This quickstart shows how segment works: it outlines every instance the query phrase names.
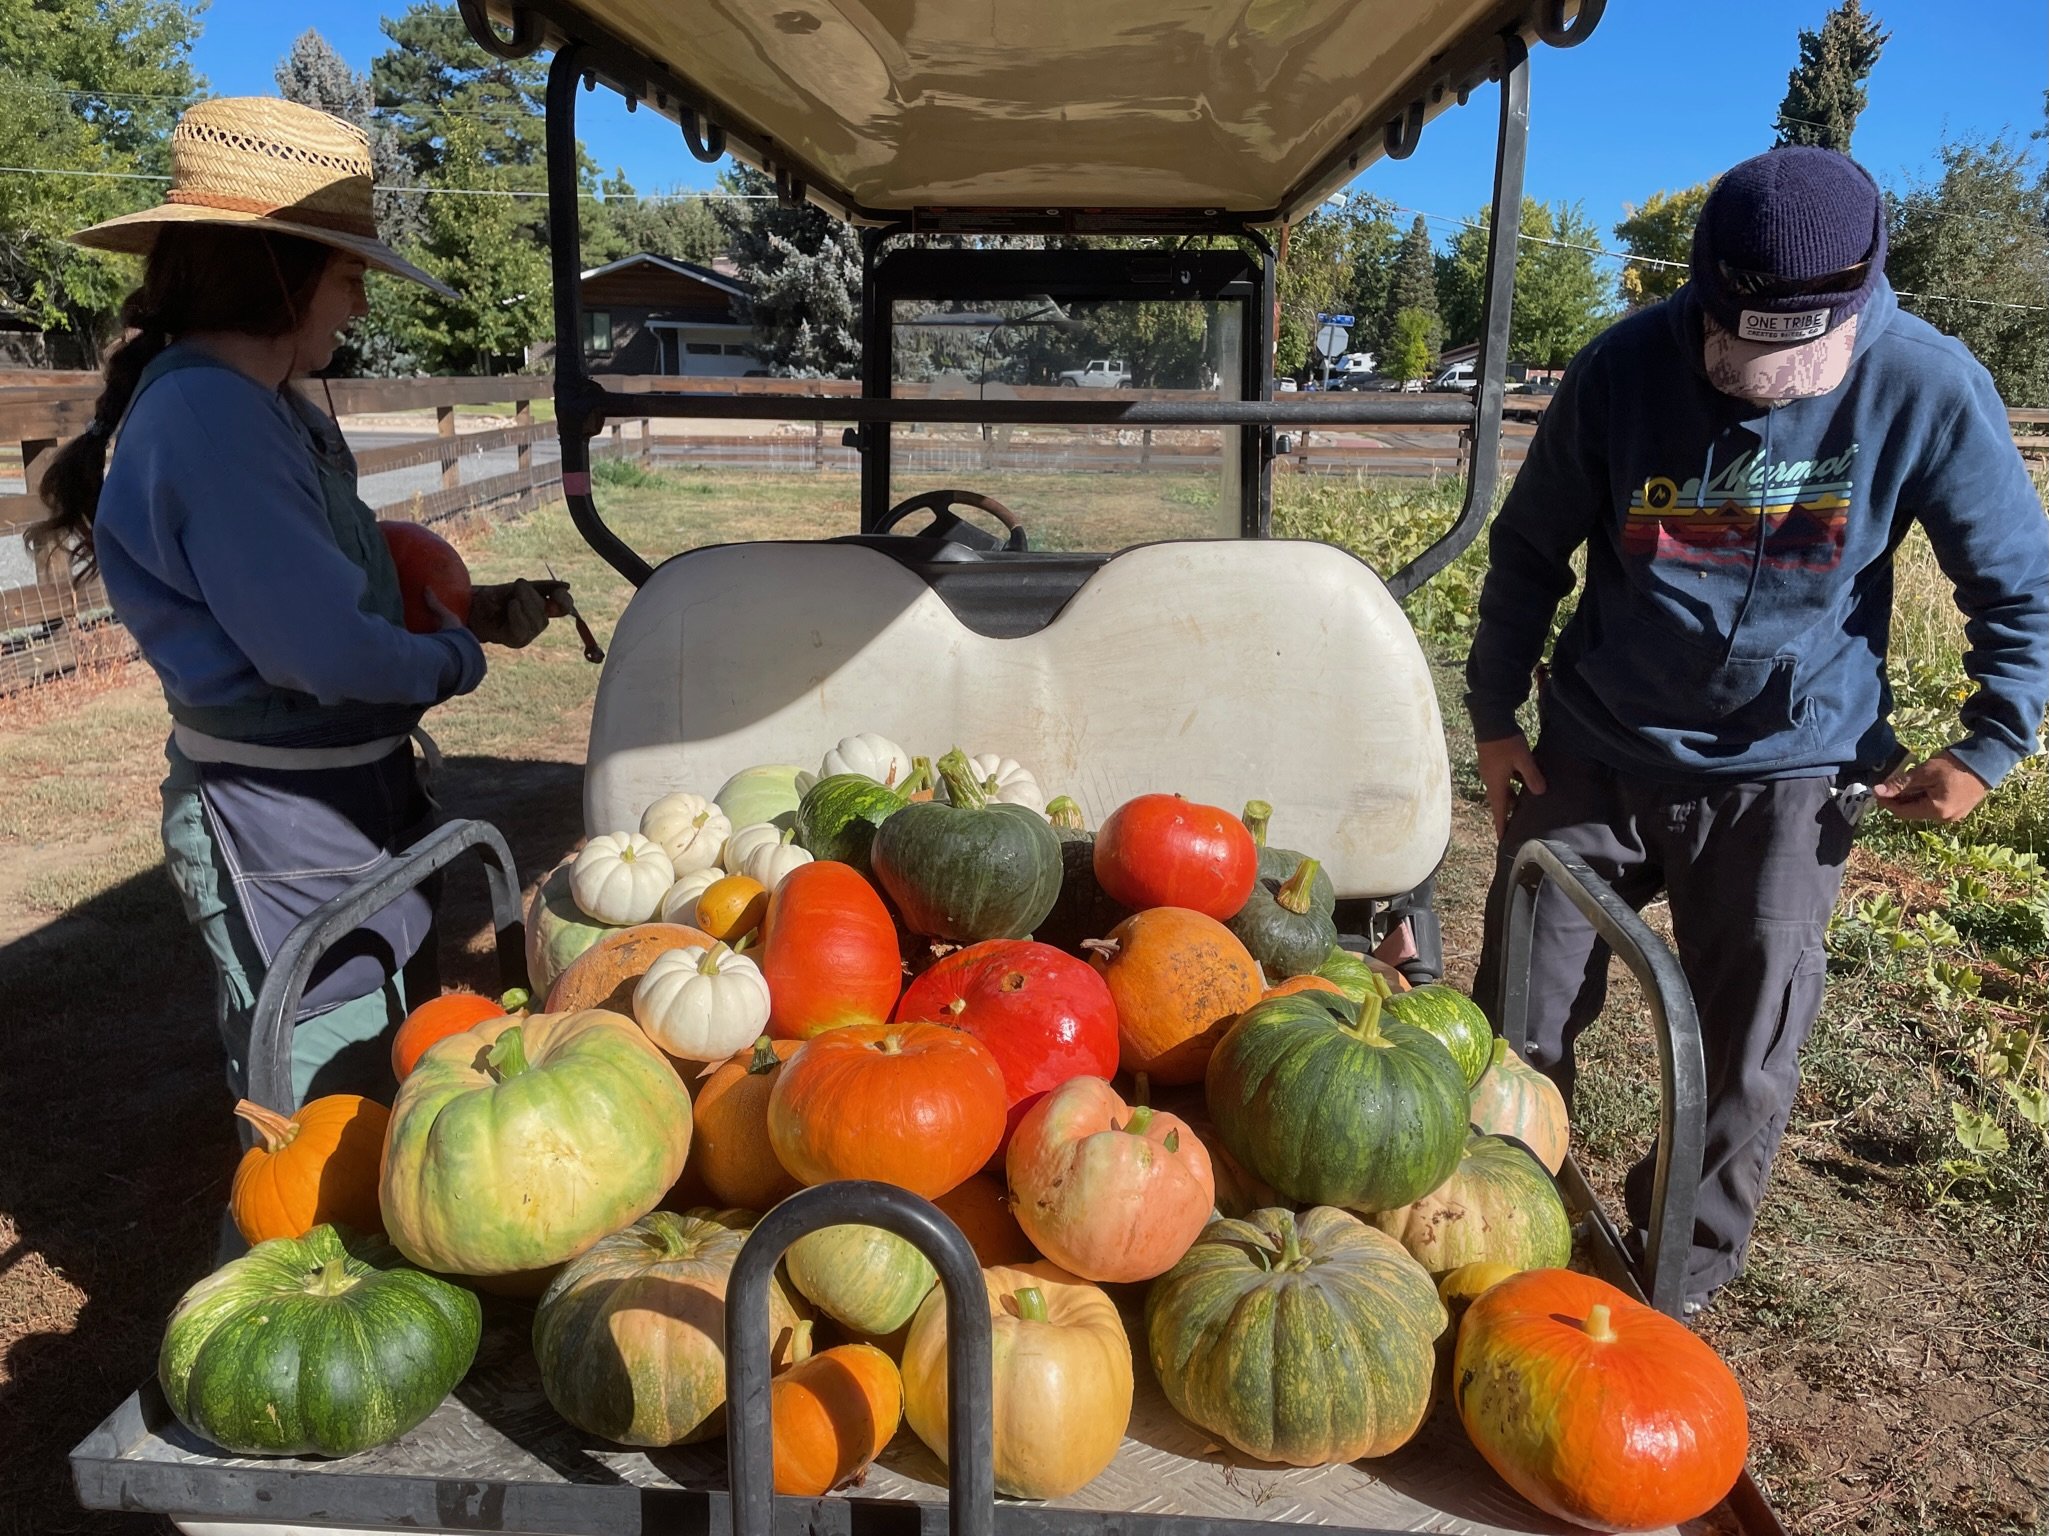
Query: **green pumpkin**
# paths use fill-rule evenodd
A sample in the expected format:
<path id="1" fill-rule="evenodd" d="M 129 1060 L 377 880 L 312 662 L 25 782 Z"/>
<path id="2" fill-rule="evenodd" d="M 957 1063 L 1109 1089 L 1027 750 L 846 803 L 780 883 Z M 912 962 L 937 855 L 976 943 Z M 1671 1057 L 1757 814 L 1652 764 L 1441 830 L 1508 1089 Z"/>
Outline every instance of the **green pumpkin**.
<path id="1" fill-rule="evenodd" d="M 927 937 L 964 944 L 990 939 L 1027 937 L 1048 917 L 1059 895 L 1062 876 L 1061 843 L 1044 816 L 1024 806 L 988 802 L 965 756 L 955 748 L 938 765 L 951 802 L 914 802 L 887 819 L 876 833 L 871 852 L 872 874 L 898 907 L 905 929 Z"/>
<path id="2" fill-rule="evenodd" d="M 1369 994 L 1385 998 L 1391 991 L 1384 980 L 1363 957 L 1334 944 L 1313 973 L 1340 987 L 1347 998 L 1355 1005 L 1362 1004 Z"/>
<path id="3" fill-rule="evenodd" d="M 849 864 L 866 877 L 870 870 L 870 849 L 878 828 L 891 816 L 910 803 L 904 795 L 861 774 L 838 774 L 821 779 L 806 791 L 799 805 L 794 825 L 797 843 L 818 859 Z"/>
<path id="4" fill-rule="evenodd" d="M 563 1268 L 536 1305 L 532 1338 L 544 1391 L 559 1414 L 578 1429 L 624 1444 L 658 1446 L 693 1443 L 723 1432 L 725 1391 L 726 1291 L 733 1265 L 758 1216 L 748 1211 L 695 1209 L 682 1213 L 659 1210 L 600 1240 Z M 768 1330 L 775 1364 L 785 1364 L 801 1315 L 778 1278 L 770 1282 Z"/>
<path id="5" fill-rule="evenodd" d="M 1261 872 L 1245 905 L 1226 924 L 1274 981 L 1315 972 L 1336 944 L 1337 934 L 1331 912 L 1315 907 L 1312 886 L 1321 869 L 1316 860 L 1304 858 L 1280 880 Z"/>
<path id="6" fill-rule="evenodd" d="M 526 909 L 526 953 L 529 982 L 536 996 L 544 996 L 557 977 L 576 959 L 614 929 L 590 919 L 575 902 L 569 883 L 574 859 L 566 860 L 550 873 L 537 888 Z"/>
<path id="7" fill-rule="evenodd" d="M 266 1240 L 186 1291 L 171 1315 L 159 1354 L 158 1378 L 172 1412 L 185 1427 L 233 1454 L 347 1456 L 391 1441 L 424 1421 L 468 1372 L 481 1336 L 481 1309 L 469 1291 L 408 1266 L 390 1245 L 320 1225 L 301 1237 Z"/>
<path id="8" fill-rule="evenodd" d="M 1258 878 L 1283 882 L 1293 875 L 1308 856 L 1295 850 L 1267 844 L 1267 829 L 1274 808 L 1267 802 L 1256 800 L 1246 803 L 1241 819 L 1252 834 L 1258 850 Z M 1336 897 L 1334 887 L 1328 875 L 1319 867 L 1311 877 L 1310 898 L 1313 907 L 1327 916 L 1334 916 Z"/>
<path id="9" fill-rule="evenodd" d="M 792 1286 L 826 1315 L 857 1333 L 871 1337 L 887 1336 L 907 1324 L 938 1280 L 934 1267 L 915 1246 L 882 1229 L 863 1225 L 841 1225 L 816 1230 L 798 1239 L 787 1251 L 785 1262 Z"/>
<path id="10" fill-rule="evenodd" d="M 390 1240 L 411 1260 L 437 1272 L 482 1276 L 517 1274 L 561 1263 L 654 1208 L 682 1171 L 693 1122 L 688 1094 L 674 1067 L 629 1018 L 599 1009 L 487 1021 L 472 1031 L 482 1042 L 476 1054 L 430 1050 L 400 1087 L 390 1115 L 379 1198 Z"/>
<path id="11" fill-rule="evenodd" d="M 1259 1210 L 1244 1220 L 1215 1220 L 1175 1266 L 1151 1285 L 1145 1306 L 1146 1331 L 1152 1368 L 1171 1406 L 1185 1419 L 1254 1458 L 1303 1466 L 1332 1465 L 1390 1453 L 1409 1440 L 1424 1420 L 1431 1398 L 1435 1341 L 1448 1322 L 1431 1279 L 1399 1245 L 1344 1211 L 1319 1206 L 1298 1216 L 1283 1209 Z"/>
<path id="12" fill-rule="evenodd" d="M 1487 1262 L 1507 1265 L 1517 1270 L 1566 1267 L 1572 1254 L 1571 1223 L 1555 1184 L 1535 1156 L 1518 1143 L 1477 1133 L 1468 1139 L 1456 1172 L 1424 1198 L 1398 1209 L 1381 1211 L 1369 1218 L 1378 1229 L 1395 1238 L 1432 1275 L 1443 1275 L 1463 1265 Z"/>
<path id="13" fill-rule="evenodd" d="M 1383 1001 L 1383 1009 L 1403 1022 L 1425 1030 L 1443 1042 L 1460 1067 L 1466 1087 L 1470 1090 L 1488 1069 L 1494 1036 L 1490 1024 L 1479 1006 L 1453 986 L 1432 982 L 1403 993 L 1392 993 Z"/>
<path id="14" fill-rule="evenodd" d="M 1406 1204 L 1438 1186 L 1456 1168 L 1467 1128 L 1468 1098 L 1460 1070 L 1443 1044 L 1427 1032 L 1384 1016 L 1377 994 L 1357 1008 L 1332 994 L 1309 991 L 1266 999 L 1242 1013 L 1218 1044 L 1206 1072 L 1206 1095 L 1211 1117 L 1233 1158 L 1295 1203 L 1383 1210 Z"/>
<path id="15" fill-rule="evenodd" d="M 713 796 L 713 801 L 735 828 L 764 823 L 774 824 L 779 830 L 788 831 L 794 824 L 801 797 L 800 777 L 809 778 L 807 771 L 795 765 L 778 764 L 749 767 L 732 776 Z"/>

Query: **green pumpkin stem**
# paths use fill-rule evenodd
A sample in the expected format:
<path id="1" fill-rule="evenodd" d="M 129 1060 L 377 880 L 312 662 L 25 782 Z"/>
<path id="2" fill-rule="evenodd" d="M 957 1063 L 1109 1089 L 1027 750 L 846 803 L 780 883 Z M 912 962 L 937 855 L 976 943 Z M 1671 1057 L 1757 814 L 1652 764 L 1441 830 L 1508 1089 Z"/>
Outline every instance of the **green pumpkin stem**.
<path id="1" fill-rule="evenodd" d="M 1380 1027 L 1384 993 L 1369 989 L 1359 1005 L 1359 1022 L 1350 1032 L 1365 1045 L 1385 1048 L 1390 1044 Z"/>
<path id="2" fill-rule="evenodd" d="M 1156 1112 L 1152 1107 L 1141 1104 L 1132 1109 L 1131 1117 L 1121 1129 L 1135 1135 L 1143 1135 L 1150 1124 Z"/>
<path id="3" fill-rule="evenodd" d="M 938 764 L 939 775 L 946 788 L 949 802 L 957 808 L 969 810 L 982 808 L 989 797 L 976 777 L 974 768 L 964 753 L 957 746 L 940 758 Z"/>
<path id="4" fill-rule="evenodd" d="M 1054 798 L 1047 806 L 1046 815 L 1052 825 L 1063 830 L 1086 831 L 1084 816 L 1078 803 L 1068 796 L 1063 794 Z"/>
<path id="5" fill-rule="evenodd" d="M 923 756 L 917 756 L 913 758 L 911 773 L 902 785 L 897 787 L 897 792 L 907 798 L 912 795 L 935 788 L 935 776 L 931 758 Z"/>
<path id="6" fill-rule="evenodd" d="M 1299 1231 L 1293 1216 L 1289 1214 L 1284 1217 L 1285 1224 L 1282 1236 L 1281 1259 L 1277 1268 L 1290 1269 L 1298 1267 L 1303 1259 Z"/>
<path id="7" fill-rule="evenodd" d="M 1602 1343 L 1612 1342 L 1616 1337 L 1612 1325 L 1608 1305 L 1597 1303 L 1590 1307 L 1584 1326 L 1584 1332 L 1591 1341 Z"/>
<path id="8" fill-rule="evenodd" d="M 334 1297 L 353 1289 L 360 1282 L 346 1272 L 346 1258 L 338 1257 L 325 1261 L 309 1278 L 305 1288 L 307 1294 L 322 1297 Z"/>
<path id="9" fill-rule="evenodd" d="M 1271 804 L 1262 800 L 1250 800 L 1246 804 L 1240 818 L 1252 835 L 1256 846 L 1263 848 L 1267 844 L 1268 826 L 1274 810 Z"/>
<path id="10" fill-rule="evenodd" d="M 1288 911 L 1298 916 L 1309 914 L 1313 905 L 1313 884 L 1321 866 L 1315 858 L 1304 857 L 1294 872 L 1276 891 L 1276 901 Z"/>
<path id="11" fill-rule="evenodd" d="M 295 1139 L 299 1128 L 294 1121 L 248 1099 L 242 1099 L 234 1106 L 234 1114 L 256 1128 L 263 1140 L 267 1151 L 276 1153 Z"/>
<path id="12" fill-rule="evenodd" d="M 764 1075 L 775 1070 L 782 1060 L 776 1052 L 771 1037 L 764 1034 L 758 1038 L 753 1047 L 747 1070 L 748 1075 Z"/>
<path id="13" fill-rule="evenodd" d="M 1037 1287 L 1025 1287 L 1014 1293 L 1014 1300 L 1017 1306 L 1018 1315 L 1022 1320 L 1042 1323 L 1050 1320 L 1044 1294 Z"/>
<path id="14" fill-rule="evenodd" d="M 720 941 L 713 944 L 704 954 L 697 967 L 699 975 L 718 975 L 724 967 L 724 962 L 732 956 L 734 952 L 731 947 Z"/>
<path id="15" fill-rule="evenodd" d="M 527 1011 L 531 1008 L 533 1000 L 530 992 L 524 987 L 515 986 L 503 993 L 499 999 L 500 1005 L 508 1015 Z"/>
<path id="16" fill-rule="evenodd" d="M 793 1365 L 810 1358 L 813 1352 L 813 1321 L 807 1318 L 797 1322 L 792 1332 L 788 1364 Z"/>
<path id="17" fill-rule="evenodd" d="M 529 1070 L 530 1064 L 525 1052 L 522 1026 L 514 1025 L 504 1030 L 486 1054 L 486 1064 L 498 1082 L 506 1081 Z"/>

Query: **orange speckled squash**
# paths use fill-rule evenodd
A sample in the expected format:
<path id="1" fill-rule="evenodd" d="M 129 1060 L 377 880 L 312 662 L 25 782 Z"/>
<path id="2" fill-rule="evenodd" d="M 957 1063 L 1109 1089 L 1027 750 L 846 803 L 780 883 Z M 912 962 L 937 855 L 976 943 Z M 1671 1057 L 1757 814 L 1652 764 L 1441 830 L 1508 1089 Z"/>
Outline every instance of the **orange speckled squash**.
<path id="1" fill-rule="evenodd" d="M 800 1358 L 771 1383 L 774 1490 L 781 1495 L 820 1497 L 865 1469 L 893 1438 L 901 1420 L 902 1384 L 895 1362 L 874 1346 L 856 1342 L 808 1355 L 811 1322 L 798 1322 L 795 1352 Z"/>
<path id="2" fill-rule="evenodd" d="M 771 1041 L 765 1036 L 753 1046 L 734 1055 L 703 1081 L 696 1094 L 694 1135 L 688 1168 L 695 1168 L 715 1200 L 725 1206 L 764 1212 L 804 1186 L 781 1165 L 768 1138 L 767 1107 L 782 1064 L 799 1049 L 801 1041 Z"/>
<path id="3" fill-rule="evenodd" d="M 1266 988 L 1261 969 L 1243 944 L 1220 921 L 1186 908 L 1158 907 L 1136 913 L 1114 929 L 1107 940 L 1088 942 L 1094 964 L 1109 986 L 1118 1010 L 1121 1066 L 1127 1072 L 1148 1074 L 1155 1082 L 1172 1085 L 1201 1081 L 1215 1045 L 1239 1014 L 1259 1001 Z"/>
<path id="4" fill-rule="evenodd" d="M 245 1099 L 236 1104 L 235 1113 L 258 1129 L 260 1142 L 245 1151 L 233 1177 L 229 1208 L 240 1234 L 252 1245 L 277 1237 L 299 1238 L 321 1223 L 339 1223 L 367 1236 L 383 1229 L 378 1196 L 379 1167 L 390 1112 L 382 1105 L 357 1095 L 331 1095 L 309 1101 L 288 1119 Z"/>
<path id="5" fill-rule="evenodd" d="M 549 989 L 541 1012 L 552 1014 L 600 1009 L 634 1018 L 633 995 L 638 982 L 659 955 L 676 948 L 710 948 L 716 940 L 699 929 L 679 924 L 649 923 L 610 931 L 561 972 Z"/>

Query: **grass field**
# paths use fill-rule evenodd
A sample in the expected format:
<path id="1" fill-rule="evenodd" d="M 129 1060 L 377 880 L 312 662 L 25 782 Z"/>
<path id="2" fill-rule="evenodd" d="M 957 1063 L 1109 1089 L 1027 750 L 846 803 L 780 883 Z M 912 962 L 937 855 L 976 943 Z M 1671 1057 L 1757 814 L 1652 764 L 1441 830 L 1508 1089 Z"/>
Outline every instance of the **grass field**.
<path id="1" fill-rule="evenodd" d="M 1752 1402 L 1753 1465 L 1789 1526 L 1806 1532 L 2040 1531 L 2049 1515 L 2049 1188 L 2041 1021 L 2049 991 L 2049 879 L 2036 857 L 2049 837 L 2049 777 L 2030 762 L 1960 832 L 1930 837 L 1880 823 L 1860 846 L 1832 941 L 1832 982 L 1749 1272 L 1705 1320 L 1704 1332 L 1732 1362 Z M 0 1085 L 13 1133 L 0 1139 L 0 1442 L 11 1451 L 0 1533 L 147 1528 L 138 1518 L 88 1520 L 72 1503 L 62 1455 L 151 1368 L 163 1316 L 180 1290 L 205 1269 L 236 1148 L 223 1097 L 206 968 L 157 865 L 156 803 L 165 715 L 147 672 L 132 668 L 15 704 L 0 733 L 0 773 L 15 789 L 0 809 L 0 990 L 13 1026 Z M 581 763 L 597 671 L 560 626 L 523 653 L 496 655 L 484 686 L 429 720 L 448 761 L 444 806 L 502 826 L 532 881 L 579 836 Z M 854 525 L 852 479 L 748 475 L 640 476 L 619 468 L 599 496 L 616 528 L 648 555 L 740 538 L 814 537 Z M 1588 1035 L 1576 1123 L 1581 1158 L 1610 1195 L 1653 1126 L 1654 1057 L 1635 993 L 1619 981 L 1606 1019 Z M 1282 480 L 1277 530 L 1347 544 L 1384 571 L 1429 540 L 1455 511 L 1454 489 L 1425 483 L 1323 487 Z M 1094 477 L 1034 478 L 996 492 L 1057 539 L 1162 537 L 1200 529 L 1216 515 L 1199 482 L 1164 479 L 1121 490 Z M 1941 744 L 1962 682 L 1959 627 L 1925 548 L 1903 556 L 1895 672 L 1904 726 L 1920 746 Z M 556 571 L 604 637 L 628 594 L 555 509 L 484 534 L 467 550 L 480 580 Z M 1449 666 L 1440 675 L 1459 797 L 1441 898 L 1453 979 L 1470 979 L 1491 848 Z M 1426 647 L 1444 659 L 1464 654 L 1481 567 L 1474 550 L 1410 601 Z M 451 880 L 443 939 L 450 974 L 484 982 L 485 921 L 474 875 Z"/>

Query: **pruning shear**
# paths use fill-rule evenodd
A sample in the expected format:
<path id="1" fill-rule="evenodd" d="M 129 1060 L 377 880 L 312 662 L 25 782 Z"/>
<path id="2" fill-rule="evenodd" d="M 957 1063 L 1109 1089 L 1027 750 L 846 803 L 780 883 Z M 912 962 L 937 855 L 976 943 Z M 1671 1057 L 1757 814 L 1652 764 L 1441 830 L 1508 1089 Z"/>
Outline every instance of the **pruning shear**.
<path id="1" fill-rule="evenodd" d="M 587 622 L 577 610 L 565 584 L 561 583 L 552 570 L 552 565 L 544 559 L 543 563 L 551 581 L 560 589 L 560 596 L 549 596 L 546 602 L 552 617 L 572 617 L 583 645 L 585 660 L 590 663 L 601 663 L 605 658 L 605 653 Z"/>
<path id="2" fill-rule="evenodd" d="M 1867 816 L 1874 801 L 1874 788 L 1898 773 L 1911 759 L 1912 754 L 1903 746 L 1897 748 L 1885 765 L 1866 782 L 1859 779 L 1842 785 L 1836 792 L 1836 803 L 1839 813 L 1850 828 L 1856 829 Z"/>

